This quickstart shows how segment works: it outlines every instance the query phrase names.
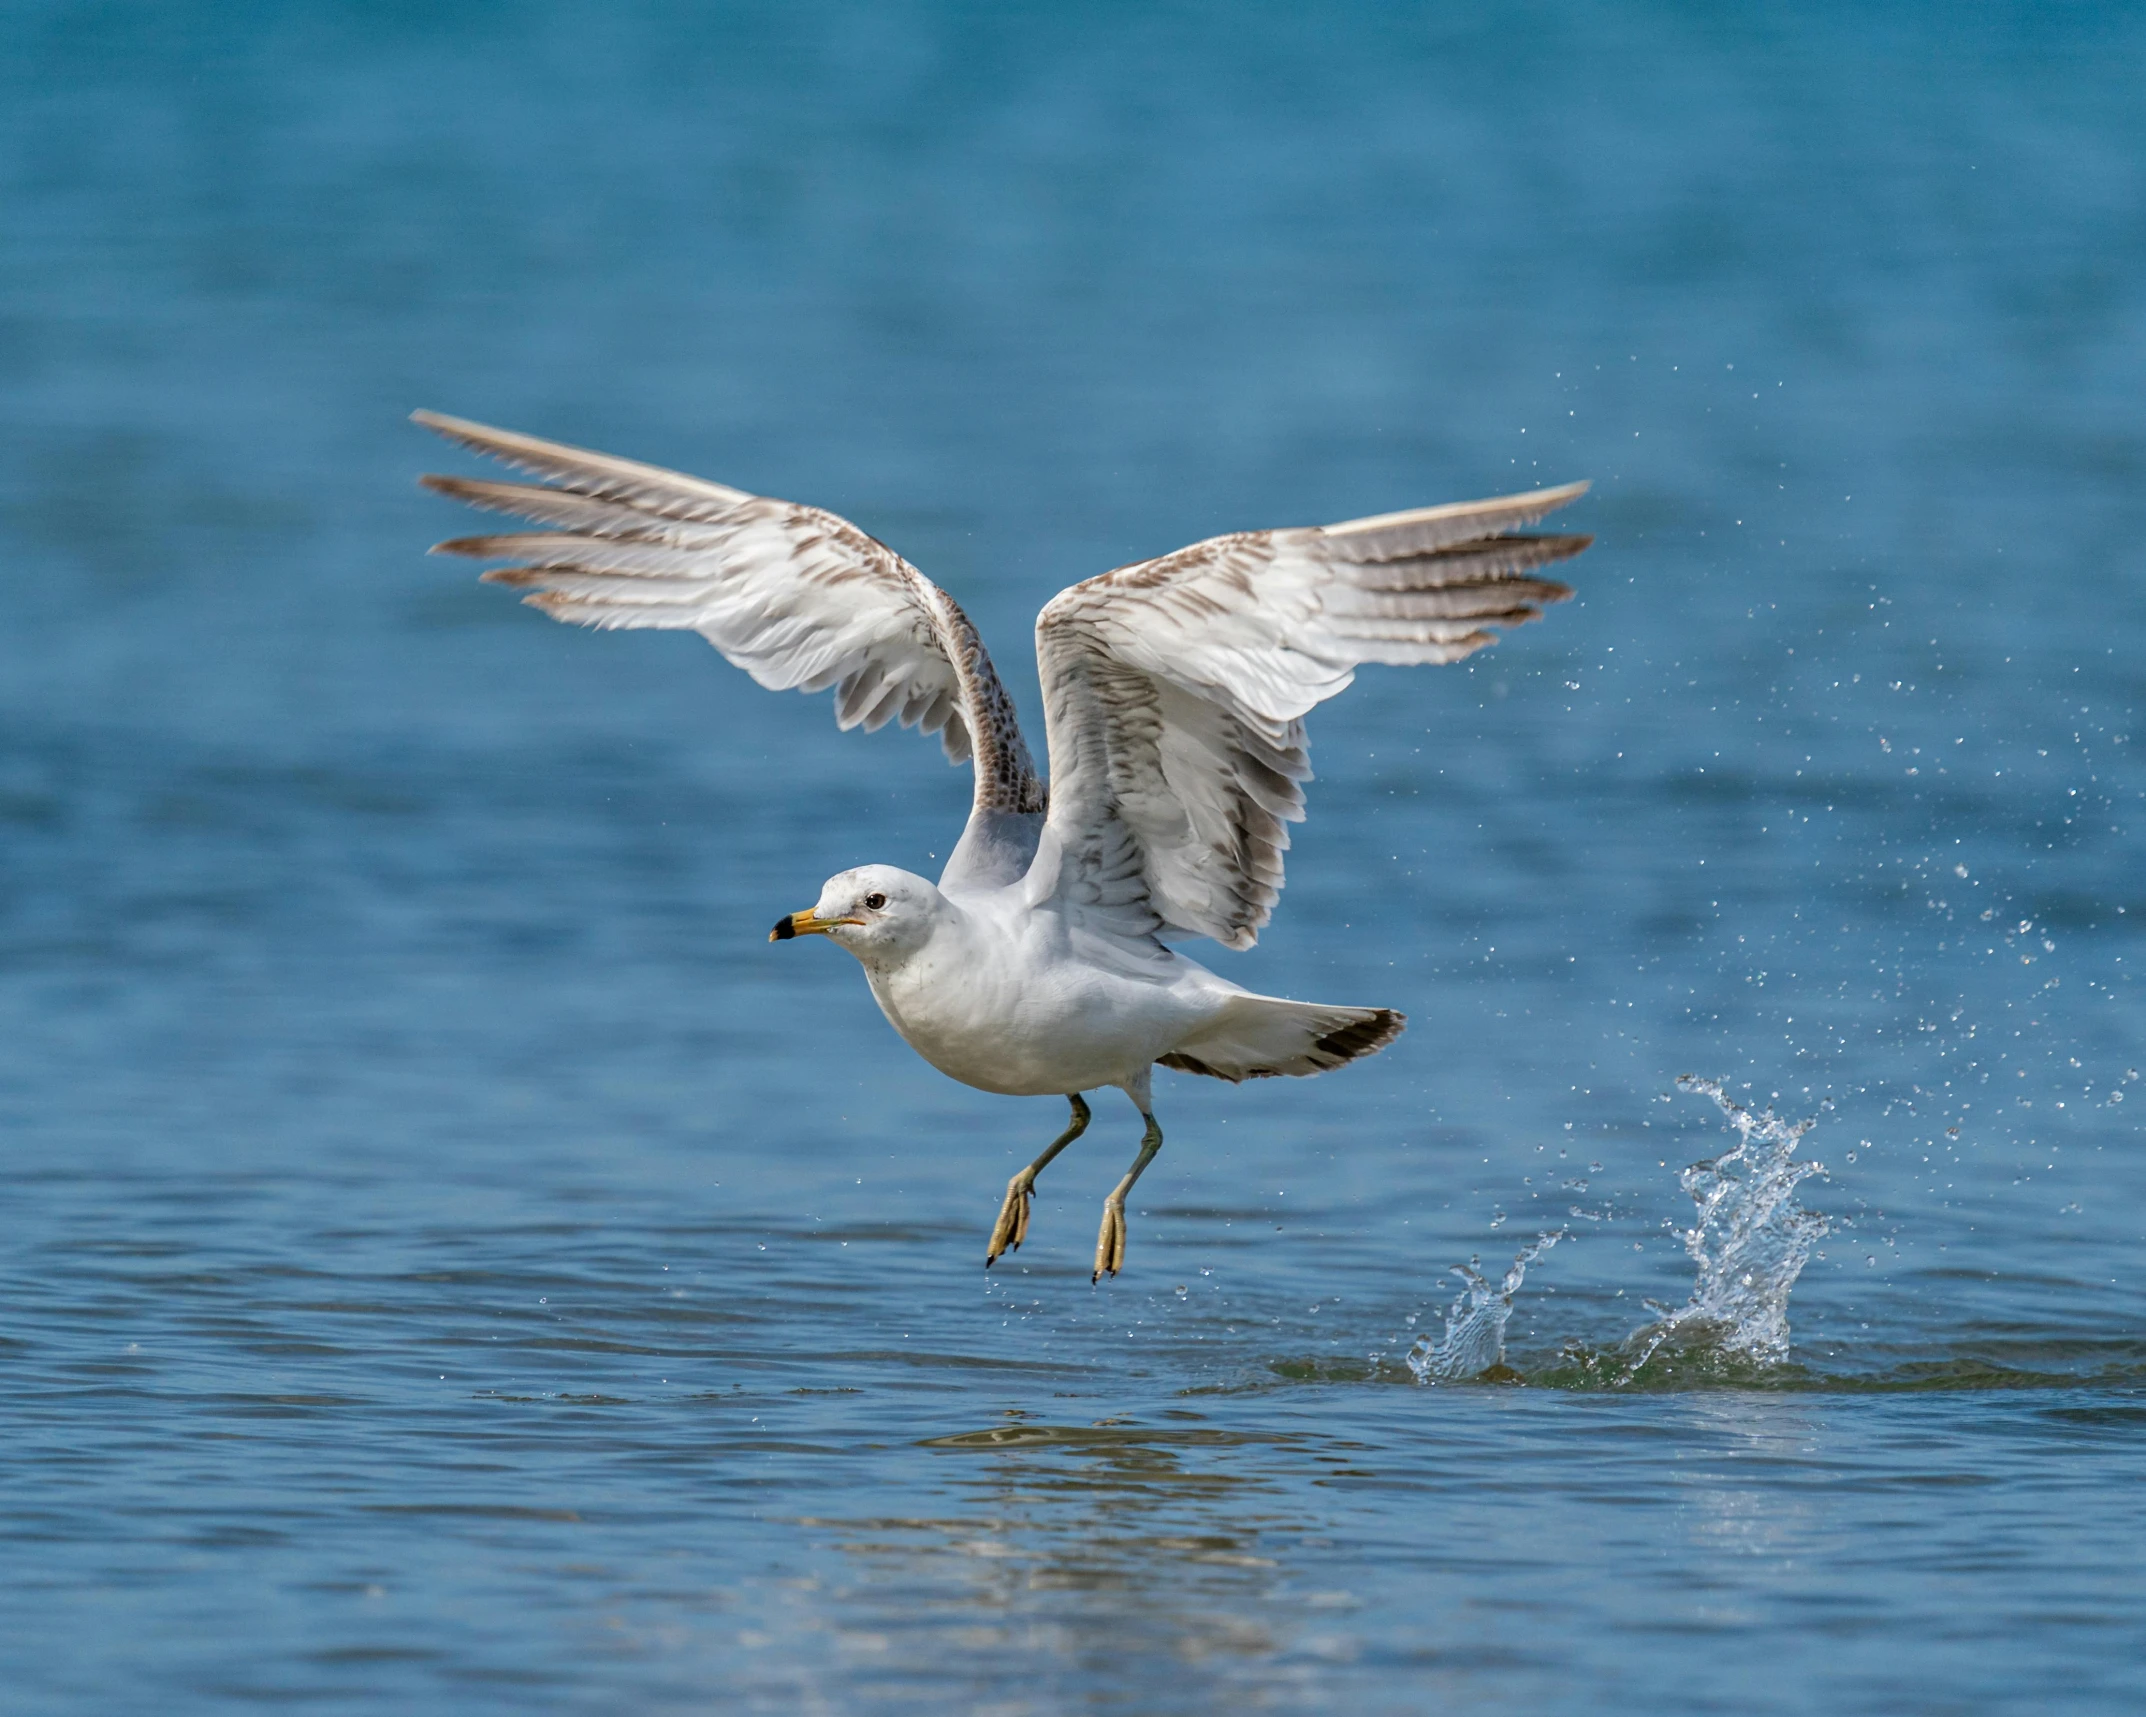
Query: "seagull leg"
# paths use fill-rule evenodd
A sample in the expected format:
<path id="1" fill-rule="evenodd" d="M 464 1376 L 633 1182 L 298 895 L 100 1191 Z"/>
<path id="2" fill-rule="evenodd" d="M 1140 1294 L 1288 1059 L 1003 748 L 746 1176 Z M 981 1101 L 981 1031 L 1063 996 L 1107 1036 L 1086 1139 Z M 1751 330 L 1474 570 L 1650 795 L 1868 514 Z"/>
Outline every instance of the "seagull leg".
<path id="1" fill-rule="evenodd" d="M 1080 1093 L 1068 1095 L 1072 1113 L 1067 1129 L 1027 1167 L 1010 1179 L 1001 1209 L 987 1247 L 986 1269 L 1007 1251 L 1019 1248 L 1026 1235 L 1034 1183 L 1041 1170 L 1086 1130 L 1092 1112 Z"/>
<path id="2" fill-rule="evenodd" d="M 1115 1276 L 1123 1266 L 1126 1240 L 1125 1202 L 1129 1191 L 1161 1148 L 1162 1133 L 1154 1116 L 1143 1108 L 1146 1126 L 1139 1153 L 1131 1167 L 1106 1200 L 1097 1245 L 1093 1281 L 1098 1281 L 1105 1272 Z"/>

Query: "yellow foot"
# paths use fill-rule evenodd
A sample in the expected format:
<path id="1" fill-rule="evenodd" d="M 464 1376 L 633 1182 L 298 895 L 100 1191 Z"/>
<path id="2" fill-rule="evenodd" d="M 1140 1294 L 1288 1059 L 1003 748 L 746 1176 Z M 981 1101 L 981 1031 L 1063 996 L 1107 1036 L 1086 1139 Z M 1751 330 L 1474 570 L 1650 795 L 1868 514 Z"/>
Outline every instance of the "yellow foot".
<path id="1" fill-rule="evenodd" d="M 1092 1282 L 1099 1282 L 1104 1274 L 1116 1275 L 1123 1268 L 1126 1239 L 1126 1223 L 1122 1198 L 1114 1196 L 1106 1200 L 1097 1245 Z"/>
<path id="2" fill-rule="evenodd" d="M 1032 1167 L 1019 1172 L 1010 1180 L 1001 1209 L 987 1247 L 986 1269 L 990 1268 L 1005 1252 L 1019 1248 L 1026 1236 L 1036 1171 Z"/>

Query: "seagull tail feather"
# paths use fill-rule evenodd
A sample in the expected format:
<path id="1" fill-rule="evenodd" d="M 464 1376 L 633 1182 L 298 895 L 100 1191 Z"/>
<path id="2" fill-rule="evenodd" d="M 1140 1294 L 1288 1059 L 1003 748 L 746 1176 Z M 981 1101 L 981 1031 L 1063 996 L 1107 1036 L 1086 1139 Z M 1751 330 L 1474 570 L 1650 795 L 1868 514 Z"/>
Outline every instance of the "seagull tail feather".
<path id="1" fill-rule="evenodd" d="M 1379 1052 L 1405 1029 L 1405 1016 L 1393 1009 L 1314 1004 L 1244 993 L 1233 997 L 1217 1016 L 1199 1028 L 1157 1062 L 1163 1067 L 1236 1082 L 1256 1078 L 1313 1075 Z"/>

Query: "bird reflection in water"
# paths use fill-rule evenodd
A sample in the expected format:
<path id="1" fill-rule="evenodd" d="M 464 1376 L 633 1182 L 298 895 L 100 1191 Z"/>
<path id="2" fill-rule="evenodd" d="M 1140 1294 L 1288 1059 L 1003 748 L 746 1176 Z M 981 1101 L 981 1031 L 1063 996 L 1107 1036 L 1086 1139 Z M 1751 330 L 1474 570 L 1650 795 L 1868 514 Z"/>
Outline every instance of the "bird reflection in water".
<path id="1" fill-rule="evenodd" d="M 960 1506 L 940 1517 L 813 1520 L 864 1566 L 872 1594 L 856 1593 L 897 1654 L 955 1652 L 1043 1653 L 1084 1681 L 1137 1683 L 1190 1661 L 1270 1667 L 1300 1643 L 1312 1606 L 1288 1591 L 1287 1550 L 1315 1527 L 1274 1502 L 1284 1490 L 1282 1474 L 1262 1470 L 1276 1456 L 1319 1459 L 1324 1439 L 1227 1431 L 1196 1423 L 1051 1425 L 1011 1411 L 999 1426 L 922 1442 L 948 1460 L 947 1489 Z"/>

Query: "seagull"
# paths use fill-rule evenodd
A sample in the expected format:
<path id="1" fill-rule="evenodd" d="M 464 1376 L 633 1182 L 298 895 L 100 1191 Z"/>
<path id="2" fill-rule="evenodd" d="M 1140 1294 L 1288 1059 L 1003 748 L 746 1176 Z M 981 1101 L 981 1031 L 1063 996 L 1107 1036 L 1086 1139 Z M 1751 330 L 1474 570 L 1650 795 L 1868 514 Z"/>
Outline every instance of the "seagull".
<path id="1" fill-rule="evenodd" d="M 600 629 L 663 628 L 697 632 L 766 689 L 834 692 L 838 728 L 876 730 L 891 720 L 939 737 L 949 762 L 973 764 L 973 808 L 937 882 L 890 865 L 866 864 L 829 878 L 814 905 L 778 919 L 771 941 L 823 936 L 855 956 L 886 1019 L 919 1056 L 953 1079 L 995 1094 L 1063 1097 L 1071 1118 L 1057 1138 L 1008 1183 L 986 1250 L 986 1269 L 1026 1239 L 1036 1178 L 1091 1122 L 1085 1093 L 1115 1086 L 1146 1123 L 1135 1160 L 1105 1200 L 1091 1281 L 1123 1268 L 1127 1196 L 1163 1144 L 1150 1093 L 1154 1066 L 1230 1081 L 1316 1074 L 1379 1052 L 1403 1031 L 1405 1016 L 1388 1007 L 1317 1004 L 1253 993 L 1177 953 L 1171 942 L 1204 937 L 1243 951 L 1269 921 L 1282 886 L 1288 823 L 1303 819 L 1309 710 L 1348 687 L 1359 665 L 1454 663 L 1573 593 L 1537 570 L 1584 551 L 1591 536 L 1518 533 L 1586 492 L 1587 482 L 1315 526 L 1229 533 L 1085 580 L 1052 598 L 1035 626 L 1051 777 L 1040 778 L 978 631 L 955 602 L 888 546 L 833 513 L 640 463 L 420 410 L 414 422 L 539 479 L 535 484 L 427 474 L 426 489 L 549 528 L 449 539 L 433 551 L 510 563 L 482 573 L 557 620 Z"/>

